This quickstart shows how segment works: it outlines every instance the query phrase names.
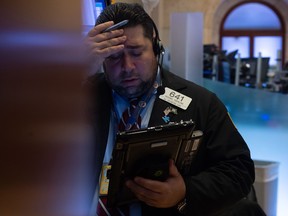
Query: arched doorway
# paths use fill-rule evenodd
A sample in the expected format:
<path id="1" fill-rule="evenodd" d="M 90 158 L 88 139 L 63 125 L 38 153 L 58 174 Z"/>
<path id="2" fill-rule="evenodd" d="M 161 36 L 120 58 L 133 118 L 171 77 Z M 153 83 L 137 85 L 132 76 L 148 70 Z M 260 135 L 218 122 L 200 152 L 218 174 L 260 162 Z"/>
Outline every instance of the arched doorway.
<path id="1" fill-rule="evenodd" d="M 230 51 L 238 50 L 242 57 L 246 58 L 257 57 L 261 53 L 262 57 L 266 57 L 270 59 L 269 64 L 274 67 L 277 63 L 277 58 L 280 57 L 283 59 L 285 51 L 285 27 L 284 22 L 280 14 L 272 5 L 261 2 L 242 2 L 231 7 L 222 20 L 220 30 L 220 39 L 219 44 L 221 49 Z M 278 51 L 282 51 L 282 56 L 278 56 Z"/>
<path id="2" fill-rule="evenodd" d="M 283 62 L 287 61 L 288 52 L 287 40 L 288 40 L 288 5 L 284 1 L 274 0 L 263 0 L 259 1 L 255 0 L 254 1 L 240 0 L 226 0 L 221 2 L 221 3 L 218 7 L 213 16 L 212 25 L 213 26 L 211 34 L 211 42 L 215 44 L 219 47 L 220 47 L 220 33 L 221 25 L 225 17 L 229 12 L 233 8 L 238 5 L 245 3 L 254 2 L 259 2 L 263 4 L 267 4 L 270 5 L 278 11 L 280 16 L 283 18 L 284 23 L 284 38 L 283 45 L 285 48 L 283 52 L 282 51 Z"/>

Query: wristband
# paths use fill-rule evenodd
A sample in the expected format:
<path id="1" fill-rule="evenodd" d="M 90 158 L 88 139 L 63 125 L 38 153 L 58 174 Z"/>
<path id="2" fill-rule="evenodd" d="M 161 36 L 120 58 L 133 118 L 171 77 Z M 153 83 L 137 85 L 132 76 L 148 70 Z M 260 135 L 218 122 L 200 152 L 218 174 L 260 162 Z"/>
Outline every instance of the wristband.
<path id="1" fill-rule="evenodd" d="M 184 214 L 186 211 L 186 205 L 187 207 L 186 199 L 184 199 L 178 203 L 176 209 L 177 207 L 177 209 L 179 213 Z"/>

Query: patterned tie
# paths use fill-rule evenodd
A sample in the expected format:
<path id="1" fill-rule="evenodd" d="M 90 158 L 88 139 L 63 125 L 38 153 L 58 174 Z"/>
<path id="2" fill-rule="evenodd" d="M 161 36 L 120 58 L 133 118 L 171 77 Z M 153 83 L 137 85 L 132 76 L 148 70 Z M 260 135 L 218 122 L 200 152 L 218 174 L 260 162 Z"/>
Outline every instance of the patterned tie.
<path id="1" fill-rule="evenodd" d="M 137 98 L 134 98 L 130 100 L 130 105 L 122 114 L 122 116 L 119 123 L 118 128 L 119 131 L 123 131 L 139 129 L 141 128 L 141 117 L 139 113 L 140 106 L 139 108 L 138 104 L 139 102 Z"/>

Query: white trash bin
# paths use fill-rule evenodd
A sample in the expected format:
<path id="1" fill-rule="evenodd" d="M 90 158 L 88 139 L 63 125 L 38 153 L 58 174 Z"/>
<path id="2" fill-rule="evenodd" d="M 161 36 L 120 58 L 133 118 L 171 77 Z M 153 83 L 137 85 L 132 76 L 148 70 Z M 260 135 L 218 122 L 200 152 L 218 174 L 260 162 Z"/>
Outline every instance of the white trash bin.
<path id="1" fill-rule="evenodd" d="M 255 168 L 255 179 L 254 186 L 256 193 L 257 199 L 259 204 L 267 215 L 268 216 L 276 216 L 277 214 L 277 201 L 278 179 L 278 172 L 279 162 L 270 161 L 254 160 Z"/>

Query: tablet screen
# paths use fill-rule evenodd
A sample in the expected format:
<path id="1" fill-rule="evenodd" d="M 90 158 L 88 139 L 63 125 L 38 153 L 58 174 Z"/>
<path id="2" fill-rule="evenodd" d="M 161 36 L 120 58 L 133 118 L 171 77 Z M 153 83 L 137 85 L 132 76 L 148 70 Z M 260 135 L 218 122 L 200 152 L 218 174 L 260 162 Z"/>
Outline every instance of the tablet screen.
<path id="1" fill-rule="evenodd" d="M 194 141 L 196 136 L 194 131 L 195 123 L 191 120 L 189 121 L 182 121 L 178 123 L 172 123 L 138 130 L 122 132 L 117 134 L 116 143 L 113 152 L 112 167 L 109 180 L 108 201 L 108 206 L 112 206 L 126 204 L 137 200 L 133 194 L 125 185 L 125 180 L 140 176 L 146 178 L 163 181 L 169 176 L 169 159 L 173 159 L 181 174 L 187 172 L 194 156 L 198 148 L 198 144 Z M 197 137 L 201 134 L 197 130 Z"/>

